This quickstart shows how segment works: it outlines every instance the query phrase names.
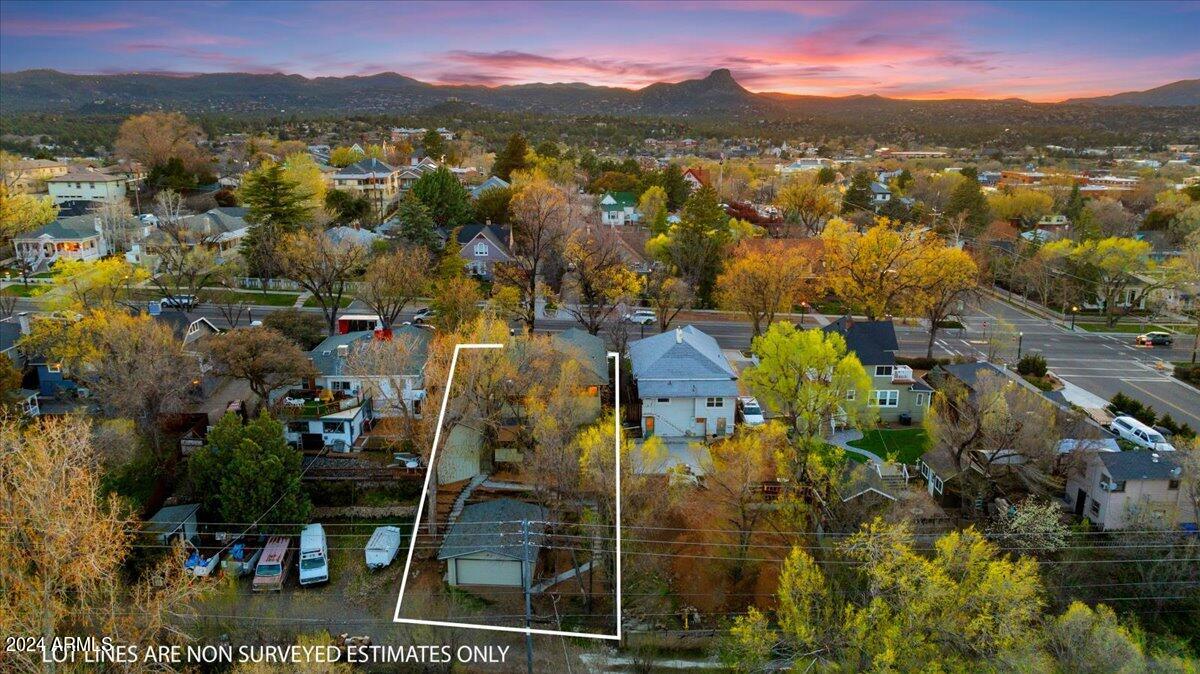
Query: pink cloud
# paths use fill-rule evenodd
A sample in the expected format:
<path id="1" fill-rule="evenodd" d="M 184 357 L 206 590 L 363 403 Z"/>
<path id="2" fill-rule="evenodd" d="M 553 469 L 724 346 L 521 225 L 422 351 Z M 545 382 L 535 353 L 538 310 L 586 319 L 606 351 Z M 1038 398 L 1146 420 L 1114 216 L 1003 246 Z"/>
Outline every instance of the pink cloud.
<path id="1" fill-rule="evenodd" d="M 4 21 L 0 30 L 3 34 L 20 37 L 74 35 L 81 35 L 108 32 L 132 28 L 136 24 L 119 21 L 80 21 L 58 20 L 24 19 L 10 19 Z"/>

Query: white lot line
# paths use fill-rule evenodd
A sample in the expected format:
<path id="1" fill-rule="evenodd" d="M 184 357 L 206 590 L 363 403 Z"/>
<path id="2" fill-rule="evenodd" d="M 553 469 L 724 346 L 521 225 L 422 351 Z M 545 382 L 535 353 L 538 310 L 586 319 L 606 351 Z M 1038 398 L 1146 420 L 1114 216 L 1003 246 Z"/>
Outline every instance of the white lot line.
<path id="1" fill-rule="evenodd" d="M 620 362 L 618 353 L 608 352 L 606 356 L 614 361 L 614 429 L 616 509 L 615 536 L 615 582 L 616 594 L 615 617 L 616 634 L 600 634 L 518 627 L 497 626 L 447 621 L 407 618 L 399 617 L 408 580 L 410 575 L 416 542 L 432 476 L 436 468 L 436 458 L 450 391 L 460 352 L 464 349 L 503 349 L 504 344 L 457 344 L 454 350 L 442 402 L 418 507 L 416 514 L 400 590 L 393 619 L 397 623 L 401 623 L 516 633 L 619 641 L 622 637 L 621 617 L 622 613 L 621 512 L 621 468 L 620 445 L 621 441 L 620 408 Z"/>

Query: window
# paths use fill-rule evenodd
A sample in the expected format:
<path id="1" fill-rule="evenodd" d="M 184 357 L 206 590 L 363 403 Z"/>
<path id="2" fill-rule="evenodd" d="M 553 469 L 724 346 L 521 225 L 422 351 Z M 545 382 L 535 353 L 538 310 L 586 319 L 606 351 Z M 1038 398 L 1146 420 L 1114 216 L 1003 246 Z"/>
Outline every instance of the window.
<path id="1" fill-rule="evenodd" d="M 915 406 L 920 407 L 924 407 L 926 404 L 926 393 L 917 393 L 915 397 Z"/>
<path id="2" fill-rule="evenodd" d="M 288 430 L 293 433 L 307 433 L 309 430 L 309 426 L 308 422 L 300 421 L 298 422 L 289 422 L 288 426 Z"/>
<path id="3" fill-rule="evenodd" d="M 872 392 L 871 406 L 880 407 L 898 407 L 899 391 L 895 390 L 876 390 Z"/>
<path id="4" fill-rule="evenodd" d="M 1099 516 L 1100 506 L 1099 502 L 1093 498 L 1090 503 L 1090 511 L 1092 515 Z"/>
<path id="5" fill-rule="evenodd" d="M 660 403 L 666 404 L 670 403 L 670 398 L 657 398 L 655 402 Z"/>
<path id="6" fill-rule="evenodd" d="M 893 366 L 889 365 L 877 365 L 875 368 L 875 376 L 880 377 L 890 377 L 893 373 Z"/>
<path id="7" fill-rule="evenodd" d="M 351 391 L 351 382 L 347 381 L 335 380 L 330 382 L 330 386 L 331 390 L 336 391 Z"/>
<path id="8" fill-rule="evenodd" d="M 1180 480 L 1174 479 L 1168 481 L 1168 490 L 1178 490 L 1180 485 Z"/>
<path id="9" fill-rule="evenodd" d="M 1126 488 L 1126 481 L 1119 481 L 1115 483 L 1115 487 L 1111 490 L 1114 492 L 1124 492 Z"/>
<path id="10" fill-rule="evenodd" d="M 854 401 L 856 398 L 856 392 L 855 388 L 847 391 L 846 396 L 846 400 L 850 401 Z"/>
<path id="11" fill-rule="evenodd" d="M 323 433 L 343 433 L 343 422 L 339 421 L 325 421 L 323 424 Z"/>
<path id="12" fill-rule="evenodd" d="M 474 255 L 477 257 L 486 257 L 488 254 L 488 245 L 484 242 L 480 242 L 475 244 L 474 249 Z"/>
<path id="13" fill-rule="evenodd" d="M 720 408 L 724 407 L 724 399 L 719 397 L 710 397 L 706 399 L 705 407 L 710 408 Z"/>

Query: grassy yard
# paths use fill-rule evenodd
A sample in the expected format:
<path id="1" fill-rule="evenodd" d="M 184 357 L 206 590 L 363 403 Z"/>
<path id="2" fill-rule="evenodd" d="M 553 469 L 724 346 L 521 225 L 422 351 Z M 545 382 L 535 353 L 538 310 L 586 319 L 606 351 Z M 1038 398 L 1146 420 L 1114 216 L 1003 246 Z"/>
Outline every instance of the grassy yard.
<path id="1" fill-rule="evenodd" d="M 340 299 L 339 308 L 345 309 L 353 302 L 353 298 L 345 296 Z M 304 304 L 305 307 L 319 307 L 320 304 L 315 297 L 310 297 Z"/>
<path id="2" fill-rule="evenodd" d="M 26 285 L 19 283 L 7 286 L 0 290 L 0 294 L 13 295 L 21 297 L 32 297 L 52 287 L 52 286 L 32 284 Z"/>
<path id="3" fill-rule="evenodd" d="M 1154 324 L 1126 323 L 1119 323 L 1114 326 L 1108 326 L 1103 323 L 1089 323 L 1080 322 L 1076 323 L 1076 328 L 1090 332 L 1109 333 L 1140 334 L 1151 331 L 1168 331 L 1164 327 Z"/>
<path id="4" fill-rule="evenodd" d="M 288 293 L 272 292 L 264 293 L 256 291 L 228 291 L 239 300 L 248 304 L 285 307 L 294 305 L 300 293 Z"/>
<path id="5" fill-rule="evenodd" d="M 885 459 L 905 463 L 913 463 L 928 449 L 928 436 L 923 428 L 906 428 L 893 430 L 881 429 L 872 430 L 865 433 L 862 439 L 850 442 L 849 445 L 871 452 Z"/>

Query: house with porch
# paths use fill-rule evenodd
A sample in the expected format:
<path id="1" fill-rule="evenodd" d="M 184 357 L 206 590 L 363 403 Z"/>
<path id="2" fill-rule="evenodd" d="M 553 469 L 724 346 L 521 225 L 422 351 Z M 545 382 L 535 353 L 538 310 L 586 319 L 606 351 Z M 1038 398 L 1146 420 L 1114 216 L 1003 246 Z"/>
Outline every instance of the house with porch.
<path id="1" fill-rule="evenodd" d="M 641 428 L 643 436 L 715 438 L 731 435 L 734 429 L 735 402 L 738 395 L 737 376 L 714 338 L 689 325 L 629 343 L 628 347 L 633 376 L 641 406 Z"/>
<path id="2" fill-rule="evenodd" d="M 393 329 L 390 335 L 373 331 L 355 331 L 330 336 L 310 352 L 309 357 L 317 373 L 314 384 L 318 388 L 349 396 L 369 395 L 374 401 L 374 417 L 408 416 L 406 410 L 414 417 L 420 417 L 425 396 L 424 373 L 432 333 L 428 329 L 413 325 L 405 325 Z M 354 371 L 350 364 L 353 354 L 366 348 L 376 339 L 402 341 L 408 355 L 401 372 L 387 372 L 369 373 Z"/>
<path id="3" fill-rule="evenodd" d="M 846 315 L 823 328 L 824 332 L 840 334 L 845 340 L 848 349 L 856 354 L 871 380 L 871 387 L 869 405 L 877 411 L 881 422 L 919 423 L 924 419 L 933 389 L 907 365 L 897 364 L 896 357 L 899 347 L 893 322 L 858 320 Z"/>
<path id="4" fill-rule="evenodd" d="M 376 208 L 381 208 L 391 204 L 396 198 L 400 190 L 400 179 L 398 170 L 373 157 L 363 159 L 341 169 L 331 176 L 334 188 L 353 192 L 367 197 Z"/>
<path id="5" fill-rule="evenodd" d="M 15 254 L 36 271 L 45 269 L 60 259 L 83 261 L 95 261 L 108 254 L 109 250 L 99 218 L 89 215 L 60 217 L 50 223 L 12 237 Z"/>
<path id="6" fill-rule="evenodd" d="M 487 224 L 481 225 L 475 224 L 461 227 L 455 230 L 455 240 L 452 245 L 459 246 L 459 255 L 463 260 L 468 273 L 485 280 L 493 280 L 496 266 L 513 261 L 511 228 Z"/>

